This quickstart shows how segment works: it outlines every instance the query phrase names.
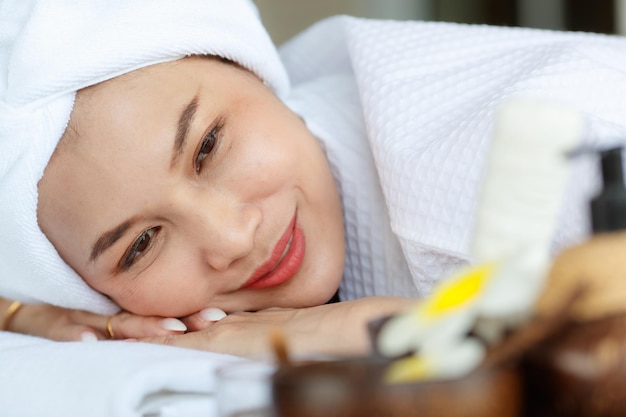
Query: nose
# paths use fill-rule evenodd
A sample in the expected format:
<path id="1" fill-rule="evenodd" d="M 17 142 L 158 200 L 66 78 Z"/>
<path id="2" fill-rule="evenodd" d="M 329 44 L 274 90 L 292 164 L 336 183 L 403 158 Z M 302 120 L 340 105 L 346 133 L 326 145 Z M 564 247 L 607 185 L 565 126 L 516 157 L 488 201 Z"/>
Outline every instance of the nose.
<path id="1" fill-rule="evenodd" d="M 251 252 L 254 246 L 255 235 L 262 219 L 262 214 L 259 208 L 253 204 L 243 203 L 222 203 L 205 204 L 202 209 L 197 211 L 196 234 L 203 259 L 213 270 L 222 271 L 228 269 L 231 264 L 237 260 L 243 258 Z"/>

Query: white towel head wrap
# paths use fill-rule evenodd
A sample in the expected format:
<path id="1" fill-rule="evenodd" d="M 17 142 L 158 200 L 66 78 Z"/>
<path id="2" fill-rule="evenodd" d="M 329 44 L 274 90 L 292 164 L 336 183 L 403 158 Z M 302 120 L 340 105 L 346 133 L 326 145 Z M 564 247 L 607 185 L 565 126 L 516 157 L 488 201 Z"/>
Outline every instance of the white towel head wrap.
<path id="1" fill-rule="evenodd" d="M 247 0 L 0 0 L 0 296 L 30 302 L 46 302 L 65 307 L 83 309 L 105 314 L 113 313 L 118 308 L 110 300 L 91 289 L 61 258 L 40 229 L 37 222 L 37 184 L 68 122 L 77 90 L 139 68 L 196 54 L 218 55 L 236 62 L 252 71 L 272 87 L 280 97 L 289 89 L 287 77 L 274 46 L 260 21 L 256 7 Z"/>

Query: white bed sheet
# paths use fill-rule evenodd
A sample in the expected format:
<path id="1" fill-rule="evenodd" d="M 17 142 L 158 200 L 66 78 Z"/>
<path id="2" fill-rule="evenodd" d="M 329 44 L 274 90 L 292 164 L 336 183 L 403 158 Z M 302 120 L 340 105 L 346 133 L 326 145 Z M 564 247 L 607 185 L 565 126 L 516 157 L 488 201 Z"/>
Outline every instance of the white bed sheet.
<path id="1" fill-rule="evenodd" d="M 144 343 L 136 343 L 120 341 L 80 342 L 53 342 L 48 340 L 6 332 L 0 332 L 0 415 L 7 417 L 19 416 L 54 417 L 98 417 L 102 416 L 129 417 L 208 417 L 217 416 L 215 394 L 215 368 L 245 359 L 232 356 Z"/>

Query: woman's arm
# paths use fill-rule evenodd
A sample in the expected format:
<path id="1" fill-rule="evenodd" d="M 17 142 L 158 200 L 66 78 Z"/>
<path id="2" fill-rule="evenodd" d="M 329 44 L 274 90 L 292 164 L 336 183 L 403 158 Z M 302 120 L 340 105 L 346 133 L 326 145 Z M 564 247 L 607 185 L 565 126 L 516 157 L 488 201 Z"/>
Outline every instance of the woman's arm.
<path id="1" fill-rule="evenodd" d="M 156 317 L 144 317 L 125 312 L 112 316 L 112 326 L 116 340 L 131 338 L 147 342 L 254 357 L 271 355 L 269 334 L 278 327 L 285 334 L 291 353 L 297 356 L 318 355 L 364 355 L 370 352 L 370 343 L 366 324 L 375 319 L 397 313 L 413 305 L 417 300 L 403 297 L 369 297 L 356 300 L 298 309 L 273 308 L 261 311 L 233 313 L 225 317 L 199 313 L 183 319 L 191 332 L 186 333 L 182 330 L 172 330 L 172 324 L 181 321 Z M 44 304 L 26 304 L 13 314 L 5 330 L 62 341 L 97 340 L 110 339 L 106 326 L 109 317 L 83 311 L 71 310 Z M 13 301 L 0 298 L 0 314 L 4 315 Z M 214 314 L 216 309 L 206 309 Z"/>
<path id="2" fill-rule="evenodd" d="M 0 329 L 13 332 L 32 335 L 60 341 L 92 341 L 110 339 L 107 323 L 110 319 L 110 327 L 113 331 L 115 339 L 139 338 L 183 334 L 186 328 L 183 323 L 176 319 L 157 317 L 144 317 L 125 312 L 119 313 L 113 316 L 105 316 L 84 311 L 66 309 L 45 304 L 24 304 L 17 310 L 9 311 L 14 302 L 0 297 L 0 327 L 6 322 L 6 326 Z M 211 324 L 206 322 L 205 326 Z"/>
<path id="3" fill-rule="evenodd" d="M 346 355 L 365 355 L 371 352 L 367 324 L 372 320 L 400 312 L 415 304 L 415 299 L 400 297 L 368 297 L 356 300 L 299 309 L 290 309 L 274 308 L 256 312 L 233 313 L 211 326 L 203 330 L 182 335 L 171 335 L 164 337 L 155 337 L 142 339 L 143 341 L 251 357 L 266 357 L 271 355 L 270 333 L 278 327 L 285 335 L 289 350 L 294 356 L 325 355 L 341 356 Z"/>

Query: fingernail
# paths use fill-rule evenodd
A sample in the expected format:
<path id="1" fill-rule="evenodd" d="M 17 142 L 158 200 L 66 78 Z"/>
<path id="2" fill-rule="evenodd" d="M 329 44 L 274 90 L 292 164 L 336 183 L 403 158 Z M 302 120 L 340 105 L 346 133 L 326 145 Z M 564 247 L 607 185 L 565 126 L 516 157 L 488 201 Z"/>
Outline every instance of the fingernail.
<path id="1" fill-rule="evenodd" d="M 86 332 L 81 333 L 80 338 L 81 341 L 86 342 L 97 342 L 98 340 L 97 336 L 94 333 L 86 331 Z"/>
<path id="2" fill-rule="evenodd" d="M 201 310 L 199 314 L 200 318 L 205 321 L 218 321 L 225 317 L 226 317 L 226 313 L 222 310 L 218 308 L 207 308 L 202 310 Z"/>
<path id="3" fill-rule="evenodd" d="M 177 319 L 173 318 L 167 318 L 162 320 L 161 319 L 160 325 L 163 329 L 173 331 L 185 331 L 188 329 L 187 328 L 184 323 Z"/>
<path id="4" fill-rule="evenodd" d="M 124 339 L 124 341 L 129 342 L 139 342 L 139 340 L 135 338 L 126 338 L 128 339 Z"/>

